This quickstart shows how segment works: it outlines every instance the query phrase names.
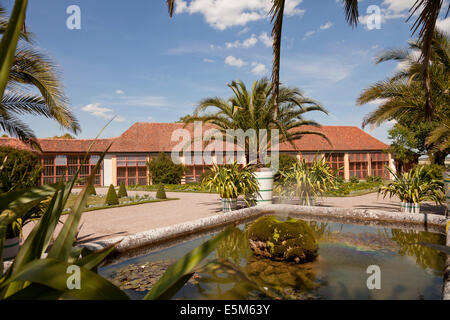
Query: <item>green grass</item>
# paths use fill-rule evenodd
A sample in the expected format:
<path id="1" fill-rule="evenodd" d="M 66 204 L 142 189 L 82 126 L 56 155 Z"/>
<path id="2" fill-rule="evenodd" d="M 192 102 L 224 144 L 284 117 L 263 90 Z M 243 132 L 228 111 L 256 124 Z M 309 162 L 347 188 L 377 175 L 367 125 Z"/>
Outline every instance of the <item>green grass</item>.
<path id="1" fill-rule="evenodd" d="M 110 208 L 114 208 L 130 206 L 149 203 L 153 203 L 166 201 L 179 200 L 179 198 L 173 198 L 148 200 L 131 203 L 124 203 L 136 198 L 130 197 L 120 198 L 119 200 L 120 204 L 116 205 L 109 205 L 104 204 L 105 200 L 105 196 L 88 196 L 87 205 L 103 205 L 98 207 L 87 207 L 83 212 L 100 210 Z M 75 194 L 71 194 L 68 200 L 64 209 L 70 208 L 74 205 L 77 195 Z"/>

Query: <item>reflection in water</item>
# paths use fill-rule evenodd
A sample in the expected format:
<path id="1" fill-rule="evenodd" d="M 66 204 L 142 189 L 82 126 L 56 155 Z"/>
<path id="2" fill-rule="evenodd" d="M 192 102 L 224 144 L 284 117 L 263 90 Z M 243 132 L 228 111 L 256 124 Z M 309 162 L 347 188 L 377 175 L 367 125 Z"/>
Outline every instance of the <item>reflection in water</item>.
<path id="1" fill-rule="evenodd" d="M 254 256 L 249 246 L 247 235 L 248 224 L 235 228 L 208 259 L 209 265 L 197 273 L 194 278 L 177 294 L 176 299 L 440 299 L 445 256 L 433 249 L 414 244 L 420 242 L 443 244 L 445 237 L 439 234 L 406 230 L 380 229 L 374 227 L 309 221 L 309 225 L 313 230 L 319 240 L 319 258 L 313 262 L 302 264 L 280 262 Z M 146 273 L 141 265 L 147 261 L 177 259 L 186 253 L 195 243 L 190 242 L 146 256 L 138 257 L 141 268 L 135 269 L 146 278 L 147 286 L 136 288 L 135 272 L 127 277 L 134 282 L 128 285 L 121 283 L 124 287 L 133 289 L 132 298 L 140 297 L 138 290 L 148 290 L 150 281 L 147 270 L 161 274 L 165 266 L 161 263 L 145 265 Z M 367 290 L 366 282 L 368 275 L 365 270 L 372 264 L 379 265 L 382 271 L 382 290 Z M 121 276 L 119 280 L 124 280 L 124 273 L 119 270 L 114 271 Z"/>
<path id="2" fill-rule="evenodd" d="M 445 239 L 442 235 L 426 232 L 420 232 L 412 230 L 400 230 L 396 229 L 388 230 L 383 230 L 387 234 L 391 233 L 391 239 L 397 243 L 399 247 L 398 252 L 401 256 L 407 255 L 415 258 L 416 264 L 425 269 L 429 269 L 436 275 L 441 275 L 445 267 L 446 255 L 443 253 L 431 248 L 416 243 L 421 242 L 437 244 L 445 245 Z"/>

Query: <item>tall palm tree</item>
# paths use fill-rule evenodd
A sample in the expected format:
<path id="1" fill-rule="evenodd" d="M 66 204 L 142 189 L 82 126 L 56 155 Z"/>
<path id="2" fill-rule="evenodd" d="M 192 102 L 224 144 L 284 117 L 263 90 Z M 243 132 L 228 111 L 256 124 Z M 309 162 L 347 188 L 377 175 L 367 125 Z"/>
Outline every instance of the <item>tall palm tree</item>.
<path id="1" fill-rule="evenodd" d="M 219 97 L 213 97 L 204 99 L 199 103 L 192 116 L 185 118 L 185 123 L 190 123 L 197 121 L 214 124 L 217 129 L 227 136 L 227 129 L 248 131 L 250 129 L 254 129 L 257 135 L 261 134 L 261 130 L 267 130 L 267 140 L 271 141 L 271 129 L 278 129 L 280 133 L 280 142 L 289 142 L 295 147 L 293 142 L 306 135 L 312 134 L 321 136 L 328 140 L 322 132 L 302 129 L 305 125 L 319 127 L 317 122 L 304 119 L 305 112 L 318 111 L 328 114 L 326 110 L 317 102 L 312 99 L 305 97 L 299 89 L 282 86 L 279 93 L 280 109 L 276 119 L 274 119 L 274 98 L 271 82 L 266 78 L 254 82 L 250 93 L 242 81 L 234 81 L 228 85 L 235 95 L 227 100 Z M 245 146 L 247 161 L 249 160 L 249 141 L 245 140 Z M 210 113 L 204 112 L 211 107 L 215 111 Z M 263 146 L 257 146 L 258 155 Z M 258 164 L 262 163 L 258 156 Z"/>
<path id="2" fill-rule="evenodd" d="M 404 67 L 388 79 L 375 83 L 363 91 L 357 100 L 357 104 L 361 105 L 376 101 L 383 101 L 375 110 L 366 116 L 363 122 L 363 126 L 370 125 L 377 126 L 386 121 L 393 120 L 406 124 L 415 124 L 429 119 L 427 111 L 423 107 L 426 103 L 427 98 L 423 83 L 426 81 L 423 74 L 421 57 L 415 53 L 422 50 L 424 44 L 418 40 L 409 42 L 409 49 L 395 49 L 386 51 L 379 56 L 376 62 L 395 61 L 402 63 Z M 430 123 L 434 128 L 427 140 L 429 148 L 442 153 L 441 157 L 445 158 L 449 138 L 448 121 L 450 110 L 450 38 L 442 33 L 435 31 L 432 42 L 430 71 L 430 86 L 433 90 L 432 101 L 434 111 Z"/>
<path id="3" fill-rule="evenodd" d="M 79 123 L 70 110 L 69 102 L 65 94 L 55 63 L 32 46 L 30 33 L 24 30 L 21 35 L 21 42 L 15 52 L 13 63 L 9 74 L 7 86 L 0 105 L 0 127 L 12 136 L 17 137 L 23 141 L 31 143 L 35 140 L 35 135 L 28 125 L 22 121 L 19 117 L 27 114 L 44 116 L 57 121 L 63 127 L 76 134 L 80 129 Z M 7 20 L 4 9 L 0 7 L 0 34 L 4 34 L 7 25 Z M 33 89 L 37 89 L 39 94 L 35 93 Z"/>

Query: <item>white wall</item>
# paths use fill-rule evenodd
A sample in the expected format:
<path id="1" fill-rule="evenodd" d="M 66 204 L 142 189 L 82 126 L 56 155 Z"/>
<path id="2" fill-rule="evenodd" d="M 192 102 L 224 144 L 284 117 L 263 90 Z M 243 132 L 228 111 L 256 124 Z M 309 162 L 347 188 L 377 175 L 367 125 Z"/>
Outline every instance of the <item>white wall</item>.
<path id="1" fill-rule="evenodd" d="M 108 186 L 113 183 L 112 178 L 112 155 L 108 154 L 106 155 L 105 155 L 103 163 L 103 184 L 104 186 Z"/>

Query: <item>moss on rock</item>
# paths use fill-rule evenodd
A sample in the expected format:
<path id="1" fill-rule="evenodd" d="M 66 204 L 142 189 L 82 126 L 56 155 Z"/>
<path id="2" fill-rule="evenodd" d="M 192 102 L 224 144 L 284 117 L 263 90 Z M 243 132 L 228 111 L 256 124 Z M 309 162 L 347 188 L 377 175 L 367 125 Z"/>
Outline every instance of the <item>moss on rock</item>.
<path id="1" fill-rule="evenodd" d="M 315 259 L 318 254 L 318 242 L 312 228 L 305 222 L 301 220 L 289 219 L 285 221 L 280 221 L 276 216 L 264 216 L 255 221 L 248 229 L 248 237 L 252 251 L 257 255 L 277 261 L 289 261 L 299 263 L 309 262 Z"/>

